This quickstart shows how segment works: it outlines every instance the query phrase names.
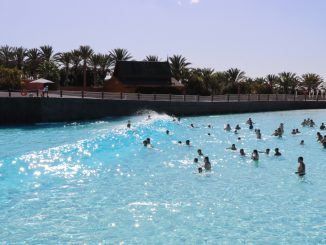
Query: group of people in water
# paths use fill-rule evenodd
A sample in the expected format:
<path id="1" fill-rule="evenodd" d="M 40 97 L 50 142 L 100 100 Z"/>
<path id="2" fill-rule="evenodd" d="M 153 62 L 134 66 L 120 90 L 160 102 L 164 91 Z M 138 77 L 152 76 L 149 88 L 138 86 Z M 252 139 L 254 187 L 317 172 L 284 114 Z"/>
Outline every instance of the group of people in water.
<path id="1" fill-rule="evenodd" d="M 193 162 L 198 165 L 198 173 L 203 173 L 203 171 L 211 171 L 212 167 L 208 156 L 204 156 L 204 155 L 201 149 L 197 149 L 197 155 L 199 155 L 194 158 Z M 301 155 L 298 159 L 298 166 L 296 174 L 301 177 L 305 175 L 305 167 L 304 160 Z M 270 155 L 271 150 L 268 148 L 263 151 L 259 151 L 256 149 L 253 150 L 251 154 L 251 159 L 254 161 L 259 161 L 259 153 Z M 284 124 L 280 123 L 279 127 L 275 130 L 272 136 L 282 137 L 284 133 Z M 326 135 L 322 136 L 320 132 L 317 132 L 317 141 L 321 143 L 325 149 L 326 147 Z M 306 126 L 315 127 L 315 122 L 309 118 L 304 120 L 301 124 L 304 128 Z M 246 122 L 246 123 L 251 131 L 254 127 L 254 123 L 250 117 Z M 144 147 L 152 147 L 150 138 L 146 138 L 143 142 Z M 257 139 L 261 139 L 262 137 L 260 128 L 254 130 Z M 278 157 L 282 155 L 279 148 L 274 148 L 274 156 Z M 224 130 L 228 132 L 232 131 L 230 124 L 225 124 Z M 232 144 L 229 148 L 225 148 L 233 151 L 237 151 L 237 148 L 235 144 Z M 241 128 L 238 123 L 235 127 L 234 133 L 237 134 Z M 302 133 L 297 129 L 293 129 L 291 133 L 293 135 Z M 241 156 L 247 156 L 243 148 L 242 147 L 239 152 Z M 324 123 L 322 123 L 319 130 L 326 130 Z M 186 140 L 184 145 L 190 146 L 190 140 Z M 132 126 L 129 120 L 126 127 L 130 128 Z M 197 128 L 194 124 L 190 124 L 190 128 Z M 198 163 L 200 158 L 203 159 L 203 164 Z M 180 121 L 180 118 L 174 118 L 173 121 Z M 171 131 L 166 130 L 165 134 L 169 135 Z M 300 145 L 304 145 L 304 140 L 301 140 Z M 177 144 L 183 144 L 182 141 L 178 141 Z M 147 119 L 147 121 L 151 119 L 150 114 Z M 212 128 L 212 126 L 208 124 L 208 128 Z M 239 136 L 237 140 L 242 140 Z M 207 134 L 210 135 L 210 133 Z"/>

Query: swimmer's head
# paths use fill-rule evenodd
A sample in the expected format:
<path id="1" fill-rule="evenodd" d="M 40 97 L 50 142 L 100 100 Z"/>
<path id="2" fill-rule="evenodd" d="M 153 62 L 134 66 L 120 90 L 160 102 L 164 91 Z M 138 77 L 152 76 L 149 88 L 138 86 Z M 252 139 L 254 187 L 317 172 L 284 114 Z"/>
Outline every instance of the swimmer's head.
<path id="1" fill-rule="evenodd" d="M 203 155 L 202 150 L 200 149 L 198 149 L 197 152 L 199 155 Z"/>
<path id="2" fill-rule="evenodd" d="M 298 158 L 298 162 L 303 162 L 303 157 L 301 156 L 299 157 Z"/>
<path id="3" fill-rule="evenodd" d="M 202 173 L 203 170 L 202 167 L 199 167 L 198 169 L 198 173 Z"/>
<path id="4" fill-rule="evenodd" d="M 186 145 L 190 145 L 190 140 L 186 140 Z"/>
<path id="5" fill-rule="evenodd" d="M 198 158 L 194 158 L 194 163 L 198 163 Z"/>
<path id="6" fill-rule="evenodd" d="M 166 130 L 166 134 L 169 134 L 169 130 Z"/>

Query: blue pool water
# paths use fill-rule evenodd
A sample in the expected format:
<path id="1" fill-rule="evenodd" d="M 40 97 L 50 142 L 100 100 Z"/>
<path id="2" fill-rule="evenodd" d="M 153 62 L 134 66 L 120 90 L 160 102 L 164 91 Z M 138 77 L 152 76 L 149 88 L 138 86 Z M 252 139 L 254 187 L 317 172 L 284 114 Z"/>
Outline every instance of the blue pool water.
<path id="1" fill-rule="evenodd" d="M 311 110 L 182 118 L 180 122 L 174 122 L 171 117 L 151 112 L 153 118 L 147 121 L 147 114 L 124 118 L 115 118 L 94 122 L 59 124 L 42 124 L 24 127 L 0 128 L 0 242 L 38 244 L 86 243 L 91 244 L 291 244 L 326 244 L 326 151 L 316 140 L 316 134 L 322 121 L 326 123 L 325 110 Z M 227 149 L 234 142 L 238 148 L 244 148 L 248 155 L 255 149 L 261 150 L 278 147 L 282 153 L 281 157 L 268 156 L 261 154 L 258 163 Z M 196 174 L 198 166 L 192 162 L 198 148 L 211 158 L 212 173 Z M 298 156 L 304 156 L 307 173 L 305 179 L 299 179 L 295 174 Z M 252 117 L 256 127 L 261 129 L 263 139 L 259 140 L 245 123 L 248 117 Z M 270 136 L 282 121 L 286 127 L 284 137 L 280 139 Z M 234 126 L 239 123 L 242 128 L 238 135 L 222 130 L 226 122 Z M 316 121 L 316 128 L 301 127 L 300 123 L 308 116 Z M 145 148 L 141 143 L 147 137 L 151 137 L 153 148 Z M 190 139 L 192 146 L 180 145 L 176 141 Z M 293 137 L 290 132 L 297 127 L 302 133 Z M 131 129 L 125 128 L 128 120 L 132 123 Z M 168 128 L 172 135 L 164 134 Z M 298 145 L 303 138 L 305 145 Z M 188 127 L 192 123 L 199 128 Z M 208 123 L 214 127 L 208 128 Z M 238 142 L 237 137 L 243 138 Z"/>

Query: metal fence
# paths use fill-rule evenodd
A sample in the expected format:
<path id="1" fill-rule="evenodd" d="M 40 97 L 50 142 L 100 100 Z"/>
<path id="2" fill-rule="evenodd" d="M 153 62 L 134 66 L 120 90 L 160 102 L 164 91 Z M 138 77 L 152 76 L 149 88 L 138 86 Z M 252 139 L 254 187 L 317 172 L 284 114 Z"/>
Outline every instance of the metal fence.
<path id="1" fill-rule="evenodd" d="M 162 101 L 185 102 L 233 102 L 264 101 L 320 101 L 318 100 L 326 101 L 326 95 L 306 95 L 284 94 L 236 94 L 214 95 L 210 96 L 190 95 L 161 94 L 152 94 L 130 93 L 101 92 L 81 91 L 68 91 L 62 90 L 50 91 L 45 94 L 37 90 L 23 91 L 6 90 L 8 91 L 0 91 L 0 97 L 39 97 L 62 98 L 75 98 L 94 99 L 117 100 L 128 100 L 151 101 Z"/>

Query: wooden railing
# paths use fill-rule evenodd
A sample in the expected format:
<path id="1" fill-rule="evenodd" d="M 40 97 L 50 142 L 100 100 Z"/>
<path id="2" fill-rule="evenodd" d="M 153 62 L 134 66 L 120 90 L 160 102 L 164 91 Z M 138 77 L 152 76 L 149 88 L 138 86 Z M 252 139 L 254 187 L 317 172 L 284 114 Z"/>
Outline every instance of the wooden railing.
<path id="1" fill-rule="evenodd" d="M 191 95 L 160 94 L 152 94 L 130 93 L 102 92 L 80 91 L 68 91 L 62 90 L 50 91 L 45 94 L 36 90 L 25 91 L 11 90 L 2 90 L 0 93 L 0 97 L 40 97 L 63 98 L 75 98 L 94 99 L 117 100 L 129 100 L 152 101 L 162 101 L 185 102 L 233 102 L 264 101 L 320 101 L 318 100 L 326 101 L 326 95 L 306 95 L 284 94 L 235 94 L 213 95 L 209 96 Z"/>

